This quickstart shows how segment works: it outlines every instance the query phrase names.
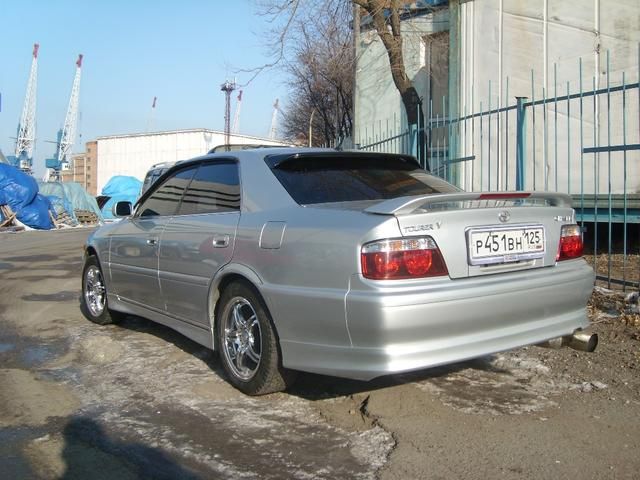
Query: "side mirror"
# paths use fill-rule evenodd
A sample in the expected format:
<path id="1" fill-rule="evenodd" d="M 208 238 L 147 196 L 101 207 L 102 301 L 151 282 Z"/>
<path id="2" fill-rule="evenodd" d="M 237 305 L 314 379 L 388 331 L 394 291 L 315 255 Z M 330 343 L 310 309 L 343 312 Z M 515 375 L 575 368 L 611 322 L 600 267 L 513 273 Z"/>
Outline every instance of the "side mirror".
<path id="1" fill-rule="evenodd" d="M 132 215 L 132 206 L 131 202 L 127 201 L 120 201 L 115 203 L 112 209 L 112 212 L 115 217 L 126 217 Z"/>

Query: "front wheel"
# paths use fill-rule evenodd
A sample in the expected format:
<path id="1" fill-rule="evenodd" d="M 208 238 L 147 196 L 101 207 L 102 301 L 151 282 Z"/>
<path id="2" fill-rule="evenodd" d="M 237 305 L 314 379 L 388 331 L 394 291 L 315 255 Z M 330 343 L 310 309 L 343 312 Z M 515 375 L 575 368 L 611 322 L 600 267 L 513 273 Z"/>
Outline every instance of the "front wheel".
<path id="1" fill-rule="evenodd" d="M 107 293 L 103 275 L 98 259 L 93 255 L 87 257 L 83 271 L 82 280 L 81 310 L 85 317 L 91 321 L 101 325 L 105 325 L 117 322 L 123 316 L 118 312 L 109 311 L 107 303 Z"/>
<path id="2" fill-rule="evenodd" d="M 233 282 L 223 292 L 219 302 L 218 315 L 216 316 L 218 345 L 223 367 L 231 383 L 242 392 L 249 395 L 261 395 L 284 390 L 291 385 L 295 377 L 295 373 L 282 367 L 277 338 L 270 315 L 262 299 L 254 289 L 243 283 Z"/>

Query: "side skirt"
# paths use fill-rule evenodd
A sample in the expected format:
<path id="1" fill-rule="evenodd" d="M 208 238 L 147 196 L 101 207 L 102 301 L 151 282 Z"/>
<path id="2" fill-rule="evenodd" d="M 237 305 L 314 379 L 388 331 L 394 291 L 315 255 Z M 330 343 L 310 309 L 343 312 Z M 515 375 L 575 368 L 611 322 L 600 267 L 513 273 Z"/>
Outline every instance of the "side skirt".
<path id="1" fill-rule="evenodd" d="M 212 350 L 214 349 L 213 337 L 210 329 L 180 320 L 159 311 L 150 309 L 131 302 L 121 297 L 119 298 L 115 295 L 108 295 L 108 304 L 113 310 L 133 315 L 139 316 L 168 327 L 180 333 L 190 339 Z"/>

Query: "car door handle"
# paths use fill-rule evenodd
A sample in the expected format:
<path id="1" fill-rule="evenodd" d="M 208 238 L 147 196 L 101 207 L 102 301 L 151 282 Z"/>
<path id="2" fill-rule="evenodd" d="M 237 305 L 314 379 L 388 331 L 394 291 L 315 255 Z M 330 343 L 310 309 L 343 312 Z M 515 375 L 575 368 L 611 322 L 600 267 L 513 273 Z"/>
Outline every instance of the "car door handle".
<path id="1" fill-rule="evenodd" d="M 153 238 L 150 238 L 146 240 L 147 245 L 151 246 L 155 246 L 157 243 L 157 239 Z"/>
<path id="2" fill-rule="evenodd" d="M 212 243 L 213 247 L 218 248 L 224 248 L 228 246 L 229 246 L 230 236 L 225 234 L 226 235 L 214 235 L 212 239 Z"/>

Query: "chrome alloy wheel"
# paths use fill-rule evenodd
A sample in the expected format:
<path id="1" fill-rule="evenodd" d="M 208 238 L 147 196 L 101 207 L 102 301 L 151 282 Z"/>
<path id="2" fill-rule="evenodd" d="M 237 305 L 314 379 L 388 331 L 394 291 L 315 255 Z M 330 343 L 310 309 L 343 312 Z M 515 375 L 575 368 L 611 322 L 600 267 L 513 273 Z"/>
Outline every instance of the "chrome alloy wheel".
<path id="1" fill-rule="evenodd" d="M 260 365 L 262 349 L 262 340 L 260 324 L 256 313 L 250 302 L 241 297 L 236 297 L 230 302 L 223 315 L 224 326 L 223 353 L 228 361 L 229 366 L 235 376 L 244 381 L 248 381 L 254 376 Z"/>
<path id="2" fill-rule="evenodd" d="M 85 272 L 84 298 L 88 309 L 92 316 L 99 317 L 105 311 L 106 297 L 106 290 L 101 270 L 96 265 L 91 265 Z"/>

